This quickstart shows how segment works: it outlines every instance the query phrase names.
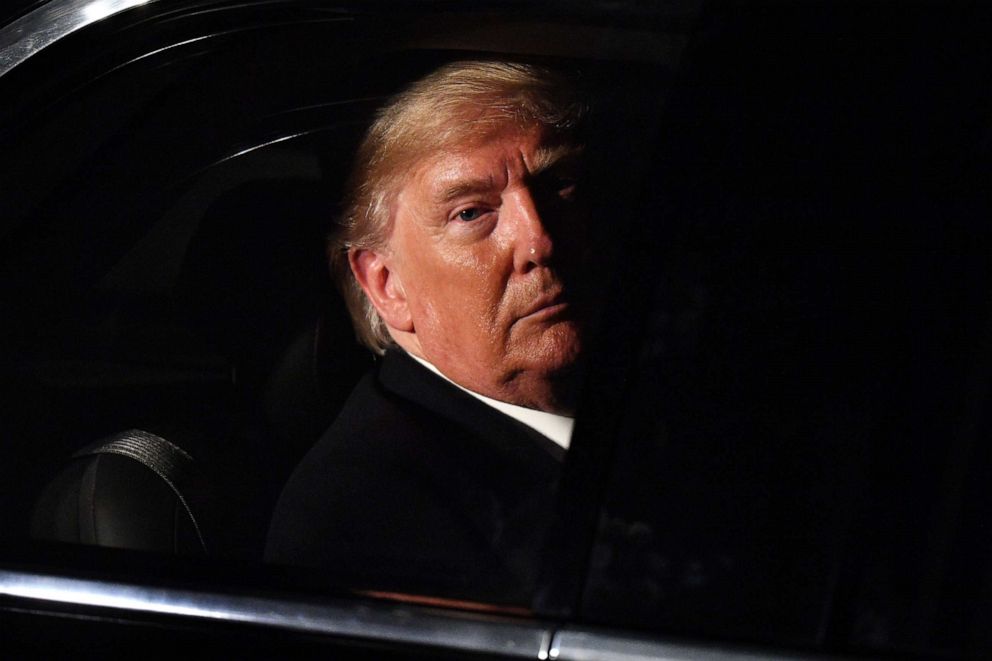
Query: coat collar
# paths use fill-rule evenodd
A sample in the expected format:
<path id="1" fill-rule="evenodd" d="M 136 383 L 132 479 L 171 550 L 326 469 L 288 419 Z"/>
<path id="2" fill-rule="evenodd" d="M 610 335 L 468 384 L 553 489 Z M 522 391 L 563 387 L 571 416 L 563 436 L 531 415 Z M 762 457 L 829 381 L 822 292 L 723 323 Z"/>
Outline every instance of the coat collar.
<path id="1" fill-rule="evenodd" d="M 378 368 L 378 380 L 384 389 L 420 405 L 486 438 L 504 451 L 519 455 L 521 459 L 541 463 L 550 458 L 559 464 L 564 458 L 565 452 L 563 448 L 535 430 L 485 404 L 421 365 L 402 350 L 392 349 L 387 351 Z M 531 443 L 521 443 L 513 439 L 528 438 Z"/>

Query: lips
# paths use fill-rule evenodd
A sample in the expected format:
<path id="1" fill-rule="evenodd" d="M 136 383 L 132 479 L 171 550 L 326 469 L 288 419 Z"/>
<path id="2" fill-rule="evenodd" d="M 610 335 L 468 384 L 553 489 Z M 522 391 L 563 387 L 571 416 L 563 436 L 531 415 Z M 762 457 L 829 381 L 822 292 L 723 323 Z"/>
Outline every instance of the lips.
<path id="1" fill-rule="evenodd" d="M 520 318 L 544 318 L 558 315 L 566 311 L 569 306 L 569 302 L 562 289 L 559 288 L 540 295 L 532 301 L 531 305 L 527 307 Z"/>

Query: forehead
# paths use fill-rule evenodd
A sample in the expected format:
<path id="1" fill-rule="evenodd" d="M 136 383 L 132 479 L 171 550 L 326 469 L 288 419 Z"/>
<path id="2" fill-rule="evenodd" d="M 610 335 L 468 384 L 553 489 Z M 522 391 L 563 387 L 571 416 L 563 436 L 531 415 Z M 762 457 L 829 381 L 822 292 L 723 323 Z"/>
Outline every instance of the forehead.
<path id="1" fill-rule="evenodd" d="M 481 135 L 470 135 L 447 146 L 435 149 L 416 160 L 408 170 L 403 187 L 413 185 L 436 201 L 443 202 L 462 193 L 489 185 L 495 187 L 506 184 L 511 177 L 536 175 L 560 163 L 577 161 L 583 148 L 573 141 L 538 125 L 527 127 L 505 126 Z"/>

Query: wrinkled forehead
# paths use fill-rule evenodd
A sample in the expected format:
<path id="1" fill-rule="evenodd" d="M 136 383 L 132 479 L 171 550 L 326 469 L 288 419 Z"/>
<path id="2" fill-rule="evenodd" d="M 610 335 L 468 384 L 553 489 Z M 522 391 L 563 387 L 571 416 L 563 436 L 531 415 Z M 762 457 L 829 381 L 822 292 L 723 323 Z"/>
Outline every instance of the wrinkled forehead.
<path id="1" fill-rule="evenodd" d="M 411 179 L 433 204 L 442 205 L 472 193 L 484 194 L 498 192 L 517 179 L 526 181 L 535 180 L 549 171 L 577 178 L 583 150 L 580 146 L 565 142 L 544 141 L 538 133 L 510 133 L 496 136 L 489 141 L 445 151 L 423 161 Z"/>
<path id="2" fill-rule="evenodd" d="M 457 139 L 439 141 L 430 148 L 423 149 L 414 157 L 409 160 L 396 182 L 400 188 L 414 180 L 423 180 L 425 173 L 432 173 L 433 177 L 445 179 L 457 178 L 459 172 L 467 168 L 484 170 L 490 166 L 502 168 L 506 160 L 523 159 L 528 174 L 535 175 L 561 163 L 574 164 L 581 160 L 585 146 L 572 136 L 537 123 L 522 126 L 508 122 L 477 131 L 464 133 Z"/>

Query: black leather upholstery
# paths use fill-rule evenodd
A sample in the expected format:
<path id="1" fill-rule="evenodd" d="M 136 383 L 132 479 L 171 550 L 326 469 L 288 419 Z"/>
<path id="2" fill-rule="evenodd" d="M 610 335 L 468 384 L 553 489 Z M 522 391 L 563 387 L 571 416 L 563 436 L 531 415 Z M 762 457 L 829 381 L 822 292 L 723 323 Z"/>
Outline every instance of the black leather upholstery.
<path id="1" fill-rule="evenodd" d="M 33 538 L 93 545 L 201 556 L 208 551 L 201 531 L 203 512 L 209 505 L 209 488 L 197 474 L 193 460 L 180 449 L 162 438 L 139 430 L 130 430 L 83 449 L 48 485 L 37 502 L 32 518 L 31 533 Z"/>

